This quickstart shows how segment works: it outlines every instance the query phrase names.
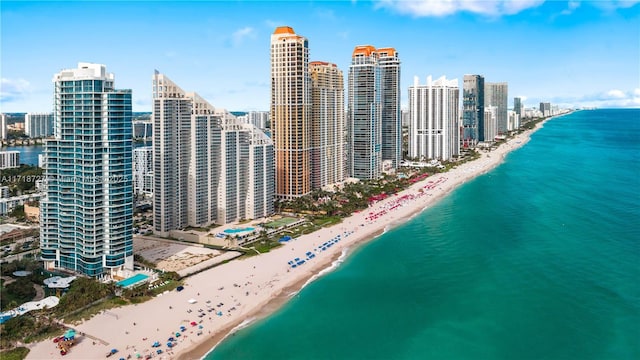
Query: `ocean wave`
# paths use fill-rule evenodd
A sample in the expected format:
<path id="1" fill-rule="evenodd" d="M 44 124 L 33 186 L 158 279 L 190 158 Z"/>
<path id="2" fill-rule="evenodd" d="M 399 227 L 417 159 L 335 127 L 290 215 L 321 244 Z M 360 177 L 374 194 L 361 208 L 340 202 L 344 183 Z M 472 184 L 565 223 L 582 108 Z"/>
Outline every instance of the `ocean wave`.
<path id="1" fill-rule="evenodd" d="M 239 324 L 233 328 L 215 345 L 205 354 L 204 355 L 200 360 L 205 360 L 209 354 L 213 352 L 216 347 L 220 344 L 228 337 L 234 334 L 238 331 L 248 326 L 254 321 L 257 319 L 255 317 L 251 317 L 249 318 L 244 320 Z"/>
<path id="2" fill-rule="evenodd" d="M 288 294 L 288 297 L 292 297 L 296 295 L 303 289 L 308 285 L 319 278 L 333 271 L 339 267 L 344 261 L 348 255 L 350 247 L 345 247 L 342 251 L 340 256 L 327 267 L 321 270 L 321 271 L 314 275 L 305 282 L 299 290 L 293 292 Z"/>

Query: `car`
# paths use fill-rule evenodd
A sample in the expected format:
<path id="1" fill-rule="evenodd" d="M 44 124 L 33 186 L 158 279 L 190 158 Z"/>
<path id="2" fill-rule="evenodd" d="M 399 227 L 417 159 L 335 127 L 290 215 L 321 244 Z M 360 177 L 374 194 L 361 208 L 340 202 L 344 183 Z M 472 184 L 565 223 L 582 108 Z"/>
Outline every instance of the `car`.
<path id="1" fill-rule="evenodd" d="M 183 290 L 184 288 L 185 287 L 181 285 L 179 286 L 175 289 L 179 292 Z"/>

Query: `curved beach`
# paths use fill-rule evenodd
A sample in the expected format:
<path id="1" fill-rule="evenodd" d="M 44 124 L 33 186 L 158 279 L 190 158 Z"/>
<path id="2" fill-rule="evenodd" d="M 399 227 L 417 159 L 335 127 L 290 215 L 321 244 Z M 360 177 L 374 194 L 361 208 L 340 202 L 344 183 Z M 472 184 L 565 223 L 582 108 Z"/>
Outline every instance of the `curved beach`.
<path id="1" fill-rule="evenodd" d="M 145 303 L 108 310 L 73 328 L 82 335 L 67 355 L 61 356 L 52 340 L 33 344 L 26 359 L 103 359 L 111 349 L 119 349 L 112 357 L 116 359 L 153 354 L 153 359 L 200 359 L 227 335 L 256 318 L 264 317 L 276 310 L 318 273 L 326 269 L 344 253 L 364 242 L 371 240 L 388 228 L 404 223 L 407 219 L 430 206 L 463 183 L 494 168 L 501 163 L 509 152 L 524 145 L 534 131 L 541 127 L 548 119 L 538 124 L 536 128 L 522 133 L 490 152 L 483 152 L 479 159 L 460 165 L 446 173 L 433 175 L 403 191 L 343 220 L 343 222 L 300 237 L 268 253 L 242 260 L 232 261 L 187 278 L 184 290 L 168 292 Z M 292 268 L 289 262 L 304 259 L 305 263 Z M 169 337 L 175 337 L 173 348 L 165 346 Z M 157 340 L 161 347 L 151 347 Z M 180 332 L 181 325 L 187 329 Z M 163 349 L 159 355 L 156 349 Z M 308 260 L 310 252 L 314 256 Z M 182 335 L 176 338 L 176 332 Z"/>

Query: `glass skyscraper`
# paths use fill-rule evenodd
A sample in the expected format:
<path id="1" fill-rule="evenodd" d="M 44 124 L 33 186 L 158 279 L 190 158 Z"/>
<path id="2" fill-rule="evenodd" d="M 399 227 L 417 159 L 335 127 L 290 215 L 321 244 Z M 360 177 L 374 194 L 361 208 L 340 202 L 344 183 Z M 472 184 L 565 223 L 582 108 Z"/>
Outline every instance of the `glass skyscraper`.
<path id="1" fill-rule="evenodd" d="M 461 140 L 464 147 L 474 147 L 480 141 L 484 141 L 484 89 L 484 77 L 480 75 L 464 75 L 463 82 L 463 116 L 462 123 L 463 127 Z"/>
<path id="2" fill-rule="evenodd" d="M 114 75 L 106 72 L 105 64 L 79 63 L 76 69 L 64 70 L 54 76 L 54 136 L 45 142 L 46 170 L 46 197 L 41 203 L 41 249 L 45 267 L 64 269 L 90 276 L 110 275 L 121 269 L 133 269 L 133 242 L 132 237 L 133 219 L 132 162 L 132 103 L 131 90 L 114 90 Z"/>
<path id="3" fill-rule="evenodd" d="M 350 176 L 363 180 L 378 178 L 381 174 L 382 118 L 381 82 L 380 69 L 378 65 L 378 55 L 372 45 L 356 46 L 353 52 L 348 78 L 348 109 L 347 114 L 349 155 L 348 156 L 348 167 Z"/>

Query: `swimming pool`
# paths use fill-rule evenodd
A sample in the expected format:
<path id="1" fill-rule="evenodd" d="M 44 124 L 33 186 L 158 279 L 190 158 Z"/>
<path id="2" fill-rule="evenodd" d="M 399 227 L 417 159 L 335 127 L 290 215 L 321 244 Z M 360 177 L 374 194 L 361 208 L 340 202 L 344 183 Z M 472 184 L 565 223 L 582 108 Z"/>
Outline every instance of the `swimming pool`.
<path id="1" fill-rule="evenodd" d="M 252 227 L 248 227 L 246 228 L 228 229 L 224 230 L 225 233 L 229 234 L 233 234 L 243 232 L 247 232 L 255 230 L 256 229 Z"/>
<path id="2" fill-rule="evenodd" d="M 125 288 L 133 285 L 143 281 L 149 278 L 149 276 L 144 274 L 140 273 L 126 279 L 120 281 L 115 284 L 118 286 L 123 287 Z"/>

